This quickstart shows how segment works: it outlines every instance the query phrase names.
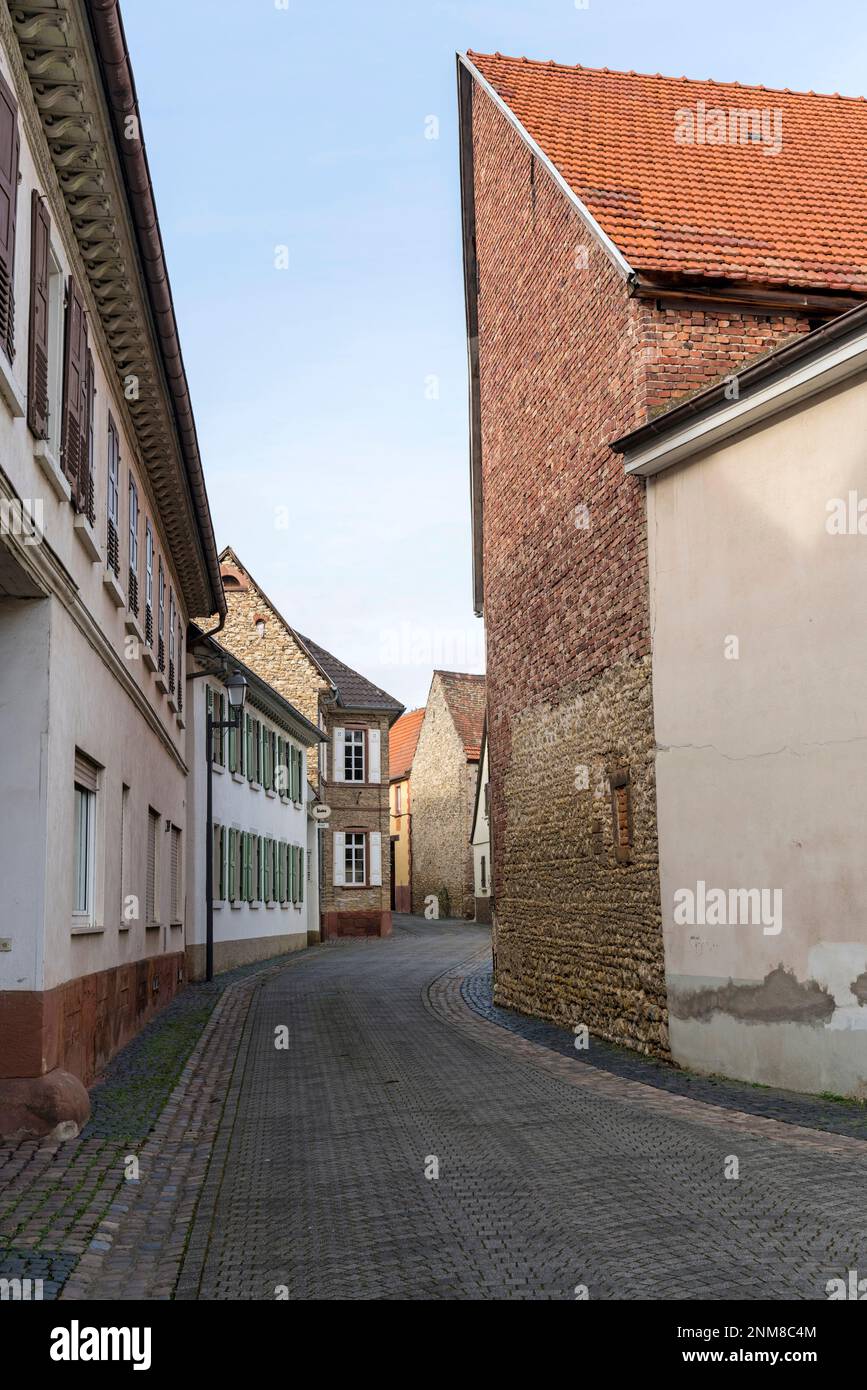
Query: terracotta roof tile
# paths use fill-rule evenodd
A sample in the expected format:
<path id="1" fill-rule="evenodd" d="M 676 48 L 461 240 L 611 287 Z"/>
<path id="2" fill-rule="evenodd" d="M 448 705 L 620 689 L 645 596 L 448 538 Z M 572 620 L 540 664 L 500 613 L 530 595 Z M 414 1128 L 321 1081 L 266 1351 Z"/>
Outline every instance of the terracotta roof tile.
<path id="1" fill-rule="evenodd" d="M 786 286 L 860 292 L 867 288 L 867 101 L 857 98 L 595 69 L 470 52 L 469 58 L 552 162 L 634 269 L 652 275 L 682 274 Z M 707 136 L 709 111 L 752 111 L 767 112 L 766 138 L 743 143 L 677 143 L 678 111 L 692 111 L 697 135 L 701 108 Z M 781 136 L 779 153 L 765 152 L 775 145 L 777 128 Z"/>
<path id="2" fill-rule="evenodd" d="M 434 677 L 439 676 L 442 682 L 445 698 L 457 731 L 463 742 L 467 758 L 472 760 L 480 758 L 482 733 L 484 725 L 486 702 L 485 676 L 443 671 L 434 671 Z"/>
<path id="3" fill-rule="evenodd" d="M 408 712 L 400 717 L 392 727 L 389 736 L 389 775 L 391 780 L 407 776 L 410 772 L 421 727 L 425 714 L 425 707 Z"/>

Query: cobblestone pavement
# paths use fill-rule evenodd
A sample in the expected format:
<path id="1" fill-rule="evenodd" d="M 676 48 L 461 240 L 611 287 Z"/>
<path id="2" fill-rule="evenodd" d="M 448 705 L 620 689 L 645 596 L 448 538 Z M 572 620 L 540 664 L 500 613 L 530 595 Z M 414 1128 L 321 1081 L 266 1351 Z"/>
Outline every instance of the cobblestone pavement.
<path id="1" fill-rule="evenodd" d="M 824 1299 L 827 1279 L 867 1268 L 867 1144 L 860 1137 L 861 1114 L 846 1107 L 679 1073 L 593 1041 L 589 1053 L 575 1053 L 569 1033 L 491 1005 L 488 931 L 474 926 L 400 918 L 391 940 L 338 942 L 223 977 L 209 995 L 199 987 L 184 994 L 116 1059 L 95 1095 L 94 1116 L 84 1136 L 67 1144 L 0 1151 L 0 1277 L 43 1278 L 46 1296 L 67 1299 L 574 1299 L 583 1285 L 591 1299 Z M 129 1153 L 140 1161 L 139 1181 L 124 1181 L 122 1164 Z M 289 1046 L 275 1046 L 285 1025 Z M 725 1178 L 735 1158 L 740 1177 Z"/>
<path id="2" fill-rule="evenodd" d="M 308 953 L 305 969 L 274 974 L 256 993 L 175 1297 L 217 1299 L 572 1299 L 583 1285 L 592 1299 L 824 1299 L 827 1279 L 867 1266 L 867 1143 L 711 1103 L 590 1065 L 496 1023 L 471 1007 L 461 988 L 478 971 L 488 937 L 479 927 L 402 922 L 391 940 L 349 943 Z M 280 1025 L 289 1029 L 288 1049 L 274 1047 Z M 740 1177 L 724 1176 L 733 1158 Z"/>
<path id="3" fill-rule="evenodd" d="M 213 984 L 190 986 L 160 1012 L 112 1062 L 91 1093 L 92 1115 L 82 1134 L 72 1140 L 45 1145 L 30 1141 L 0 1147 L 0 1279 L 42 1280 L 42 1298 L 84 1297 L 112 1247 L 120 1218 L 134 1209 L 133 1223 L 145 1210 L 156 1224 L 136 1246 L 137 1265 L 128 1296 L 133 1297 L 147 1289 L 150 1295 L 168 1297 L 175 1280 L 180 1256 L 166 1268 L 160 1235 L 176 1237 L 175 1206 L 185 1201 L 189 1216 L 221 1112 L 215 1105 L 196 1108 L 196 1097 L 206 1088 L 209 1097 L 220 1084 L 221 1067 L 233 1064 L 238 1036 L 229 1030 L 227 1058 L 209 1044 L 207 1027 L 216 1005 L 219 1019 L 247 1006 L 256 981 L 274 967 L 273 961 L 223 974 Z M 131 1181 L 130 1158 L 139 1161 L 139 1179 Z"/>

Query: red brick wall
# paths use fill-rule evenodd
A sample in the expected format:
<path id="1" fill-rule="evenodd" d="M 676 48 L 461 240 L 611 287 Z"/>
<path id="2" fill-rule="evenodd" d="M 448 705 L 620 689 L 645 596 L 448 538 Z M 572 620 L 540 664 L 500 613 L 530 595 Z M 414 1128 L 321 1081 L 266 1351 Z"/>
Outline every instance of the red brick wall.
<path id="1" fill-rule="evenodd" d="M 586 1022 L 592 1030 L 647 1051 L 666 1052 L 667 1040 L 657 856 L 644 484 L 628 476 L 608 445 L 678 394 L 690 393 L 808 326 L 791 317 L 676 309 L 630 298 L 626 283 L 569 203 L 486 95 L 473 90 L 473 137 L 479 296 L 484 575 L 495 911 L 496 993 L 501 1002 L 568 1023 Z M 617 858 L 606 780 L 614 769 L 630 773 L 635 844 L 626 864 Z M 576 526 L 576 507 L 588 508 L 588 527 Z M 579 790 L 583 767 L 589 769 L 590 789 Z"/>

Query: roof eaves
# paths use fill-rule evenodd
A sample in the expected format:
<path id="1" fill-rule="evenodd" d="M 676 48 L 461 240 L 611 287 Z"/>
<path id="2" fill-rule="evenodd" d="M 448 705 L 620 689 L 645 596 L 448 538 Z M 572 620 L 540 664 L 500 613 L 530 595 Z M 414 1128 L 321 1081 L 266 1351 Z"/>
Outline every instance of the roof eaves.
<path id="1" fill-rule="evenodd" d="M 814 394 L 867 367 L 867 305 L 861 305 L 800 338 L 782 346 L 737 373 L 728 376 L 611 443 L 613 452 L 626 456 L 626 470 L 646 477 L 774 413 L 785 397 L 787 404 Z"/>

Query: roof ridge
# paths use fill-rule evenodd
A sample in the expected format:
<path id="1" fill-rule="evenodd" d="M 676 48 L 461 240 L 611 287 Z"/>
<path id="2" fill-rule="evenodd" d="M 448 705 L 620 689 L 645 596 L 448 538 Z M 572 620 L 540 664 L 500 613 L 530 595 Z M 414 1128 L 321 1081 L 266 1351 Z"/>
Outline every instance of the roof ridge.
<path id="1" fill-rule="evenodd" d="M 536 59 L 497 52 L 489 53 L 467 49 L 466 58 L 492 59 L 542 68 L 553 68 L 568 72 L 582 72 L 590 75 L 646 78 L 672 83 L 733 88 L 745 91 L 758 91 L 780 95 L 816 97 L 822 99 L 864 103 L 867 99 L 864 95 L 850 95 L 845 93 L 771 87 L 760 84 L 749 84 L 734 80 L 677 76 L 668 74 L 595 67 L 579 64 L 566 64 L 553 59 Z"/>

